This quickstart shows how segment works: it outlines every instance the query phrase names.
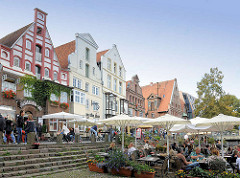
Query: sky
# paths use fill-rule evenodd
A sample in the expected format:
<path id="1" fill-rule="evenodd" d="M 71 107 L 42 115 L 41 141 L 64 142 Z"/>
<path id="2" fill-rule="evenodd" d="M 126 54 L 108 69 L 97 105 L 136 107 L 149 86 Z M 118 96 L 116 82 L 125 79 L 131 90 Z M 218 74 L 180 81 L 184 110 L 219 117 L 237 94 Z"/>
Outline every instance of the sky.
<path id="1" fill-rule="evenodd" d="M 99 46 L 99 51 L 111 48 L 113 44 L 116 44 L 127 72 L 126 79 L 130 80 L 133 75 L 138 74 L 141 86 L 149 84 L 152 82 L 158 82 L 177 78 L 179 89 L 196 97 L 197 83 L 201 80 L 205 73 L 209 73 L 211 67 L 216 67 L 224 73 L 223 88 L 227 93 L 235 95 L 240 99 L 240 13 L 239 9 L 240 5 L 240 0 L 127 0 L 43 0 L 39 1 L 33 0 L 0 0 L 0 38 L 32 22 L 34 17 L 34 8 L 39 8 L 48 13 L 47 22 L 47 27 L 55 47 L 75 39 L 75 33 L 90 33 Z"/>

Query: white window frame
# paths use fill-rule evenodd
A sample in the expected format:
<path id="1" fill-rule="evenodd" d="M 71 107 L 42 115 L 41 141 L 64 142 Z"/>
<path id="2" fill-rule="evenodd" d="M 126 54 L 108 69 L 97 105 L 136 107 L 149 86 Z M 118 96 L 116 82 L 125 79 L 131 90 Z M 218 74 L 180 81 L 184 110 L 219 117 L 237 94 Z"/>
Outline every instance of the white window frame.
<path id="1" fill-rule="evenodd" d="M 86 57 L 85 55 L 87 61 L 89 61 L 90 57 L 90 49 L 88 48 L 84 49 L 86 50 L 85 53 Z"/>
<path id="2" fill-rule="evenodd" d="M 80 103 L 84 105 L 85 105 L 86 101 L 85 95 L 86 97 L 85 93 L 81 92 L 79 93 L 81 93 L 80 98 Z"/>
<path id="3" fill-rule="evenodd" d="M 48 78 L 50 78 L 50 70 L 47 68 L 45 68 L 44 71 L 44 76 Z"/>
<path id="4" fill-rule="evenodd" d="M 54 71 L 53 76 L 53 80 L 58 80 L 58 72 Z"/>
<path id="5" fill-rule="evenodd" d="M 82 81 L 79 79 L 77 79 L 77 88 L 82 89 Z"/>
<path id="6" fill-rule="evenodd" d="M 61 92 L 60 101 L 60 103 L 68 103 L 68 97 L 67 92 Z"/>
<path id="7" fill-rule="evenodd" d="M 30 40 L 26 40 L 26 49 L 32 50 L 32 42 Z"/>
<path id="8" fill-rule="evenodd" d="M 74 90 L 74 102 L 79 103 L 80 103 L 80 91 Z"/>
<path id="9" fill-rule="evenodd" d="M 109 75 L 107 75 L 107 86 L 110 90 L 111 88 L 111 76 Z"/>
<path id="10" fill-rule="evenodd" d="M 122 82 L 119 82 L 119 93 L 122 94 Z"/>
<path id="11" fill-rule="evenodd" d="M 98 102 L 92 102 L 94 103 L 93 106 L 93 111 L 97 111 L 98 110 L 97 107 L 99 104 Z"/>
<path id="12" fill-rule="evenodd" d="M 59 101 L 59 99 L 55 94 L 51 93 L 50 98 L 51 101 Z"/>
<path id="13" fill-rule="evenodd" d="M 45 50 L 45 56 L 49 58 L 50 56 L 50 51 L 47 47 Z"/>
<path id="14" fill-rule="evenodd" d="M 117 91 L 117 80 L 118 79 L 114 78 L 113 87 L 113 89 L 116 93 Z"/>
<path id="15" fill-rule="evenodd" d="M 2 80 L 2 91 L 9 90 L 14 90 L 12 91 L 16 92 L 16 84 L 14 83 L 9 82 Z"/>
<path id="16" fill-rule="evenodd" d="M 89 99 L 86 99 L 86 109 L 87 109 L 91 108 L 88 106 L 90 106 Z"/>
<path id="17" fill-rule="evenodd" d="M 25 64 L 25 70 L 32 72 L 31 71 L 31 63 L 28 61 L 26 61 Z M 27 65 L 29 65 L 29 69 L 27 69 Z"/>
<path id="18" fill-rule="evenodd" d="M 111 71 L 111 59 L 108 58 L 107 61 L 107 69 Z"/>
<path id="19" fill-rule="evenodd" d="M 14 66 L 16 67 L 20 67 L 20 58 L 16 56 L 14 58 Z M 15 65 L 16 63 L 17 60 L 18 65 Z"/>
<path id="20" fill-rule="evenodd" d="M 73 77 L 73 87 L 77 87 L 77 78 Z"/>
<path id="21" fill-rule="evenodd" d="M 58 120 L 56 119 L 50 119 L 49 122 L 49 131 L 58 131 Z M 54 129 L 54 125 L 56 124 L 56 129 Z"/>
<path id="22" fill-rule="evenodd" d="M 89 90 L 89 83 L 87 81 L 85 84 L 85 91 L 88 92 Z"/>
<path id="23" fill-rule="evenodd" d="M 99 94 L 100 88 L 96 86 L 93 85 L 92 88 L 92 93 L 95 95 L 99 96 Z"/>
<path id="24" fill-rule="evenodd" d="M 79 68 L 82 69 L 82 60 L 80 60 L 79 63 Z"/>
<path id="25" fill-rule="evenodd" d="M 119 66 L 119 76 L 122 77 L 122 67 Z"/>

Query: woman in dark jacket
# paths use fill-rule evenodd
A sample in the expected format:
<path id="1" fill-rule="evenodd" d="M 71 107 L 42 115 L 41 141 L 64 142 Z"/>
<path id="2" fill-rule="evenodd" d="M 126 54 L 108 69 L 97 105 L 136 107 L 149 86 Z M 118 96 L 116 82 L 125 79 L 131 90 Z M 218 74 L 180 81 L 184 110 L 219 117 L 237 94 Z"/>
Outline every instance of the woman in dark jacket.
<path id="1" fill-rule="evenodd" d="M 11 134 L 13 130 L 13 122 L 11 120 L 7 119 L 6 122 L 5 132 L 6 130 L 7 145 L 10 141 L 13 142 L 13 139 L 11 138 Z"/>
<path id="2" fill-rule="evenodd" d="M 34 134 L 36 130 L 35 123 L 33 120 L 33 118 L 32 114 L 29 114 L 28 117 L 28 119 L 25 130 L 26 134 L 26 138 L 27 136 L 27 134 L 31 132 L 34 132 Z"/>

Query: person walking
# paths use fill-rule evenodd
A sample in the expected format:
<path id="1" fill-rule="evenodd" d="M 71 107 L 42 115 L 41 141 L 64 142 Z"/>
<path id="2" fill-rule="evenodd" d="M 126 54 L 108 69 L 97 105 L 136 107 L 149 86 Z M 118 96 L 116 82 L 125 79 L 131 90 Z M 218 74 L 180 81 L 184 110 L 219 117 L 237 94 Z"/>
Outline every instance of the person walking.
<path id="1" fill-rule="evenodd" d="M 8 118 L 7 117 L 6 124 L 5 132 L 6 140 L 7 145 L 9 142 L 15 143 L 15 138 L 13 134 L 13 121 Z"/>
<path id="2" fill-rule="evenodd" d="M 90 134 L 92 134 L 92 131 L 95 135 L 97 139 L 98 134 L 97 131 L 97 125 L 93 125 L 95 126 L 92 126 L 90 130 Z"/>
<path id="3" fill-rule="evenodd" d="M 22 137 L 22 129 L 24 122 L 23 117 L 25 113 L 23 110 L 21 110 L 19 116 L 17 118 L 16 125 L 17 133 L 18 131 L 17 143 L 20 144 Z"/>

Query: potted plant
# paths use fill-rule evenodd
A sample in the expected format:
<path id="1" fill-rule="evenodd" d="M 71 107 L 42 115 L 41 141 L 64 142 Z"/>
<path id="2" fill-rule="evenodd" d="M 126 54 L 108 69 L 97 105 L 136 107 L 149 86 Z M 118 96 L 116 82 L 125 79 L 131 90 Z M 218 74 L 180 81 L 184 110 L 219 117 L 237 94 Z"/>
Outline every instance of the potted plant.
<path id="1" fill-rule="evenodd" d="M 182 178 L 186 177 L 186 172 L 185 174 L 184 170 L 180 170 L 182 169 L 178 170 L 175 174 L 176 177 Z"/>
<path id="2" fill-rule="evenodd" d="M 87 161 L 88 165 L 90 171 L 102 173 L 104 173 L 104 169 L 96 164 L 103 163 L 104 161 L 106 159 L 98 155 L 95 155 L 94 159 L 90 159 Z"/>
<path id="3" fill-rule="evenodd" d="M 2 93 L 2 97 L 4 98 L 13 99 L 16 95 L 16 93 L 12 90 L 4 90 Z"/>
<path id="4" fill-rule="evenodd" d="M 225 171 L 227 163 L 225 159 L 219 156 L 217 156 L 213 155 L 215 156 L 210 156 L 208 159 L 208 164 L 210 169 L 216 171 L 220 172 L 220 173 L 224 171 Z"/>
<path id="5" fill-rule="evenodd" d="M 204 177 L 208 177 L 209 175 L 209 174 L 199 167 L 196 167 L 194 168 L 189 172 L 188 177 L 200 178 Z"/>
<path id="6" fill-rule="evenodd" d="M 129 167 L 125 167 L 127 166 L 127 155 L 122 152 L 122 151 L 118 149 L 114 149 L 116 150 L 112 150 L 109 154 L 109 157 L 107 161 L 106 162 L 107 167 L 110 169 L 111 169 L 112 174 L 117 175 L 115 174 L 119 174 L 125 176 L 130 177 L 132 173 L 132 171 Z"/>
<path id="7" fill-rule="evenodd" d="M 141 164 L 134 162 L 133 161 L 132 165 L 134 172 L 134 176 L 137 178 L 154 178 L 156 172 L 155 171 L 152 167 L 146 164 Z"/>
<path id="8" fill-rule="evenodd" d="M 69 104 L 67 103 L 62 103 L 61 102 L 60 107 L 66 109 L 69 107 Z"/>
<path id="9" fill-rule="evenodd" d="M 59 104 L 59 101 L 55 100 L 54 101 L 50 100 L 50 105 L 52 106 L 56 106 L 56 108 Z"/>

